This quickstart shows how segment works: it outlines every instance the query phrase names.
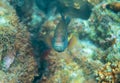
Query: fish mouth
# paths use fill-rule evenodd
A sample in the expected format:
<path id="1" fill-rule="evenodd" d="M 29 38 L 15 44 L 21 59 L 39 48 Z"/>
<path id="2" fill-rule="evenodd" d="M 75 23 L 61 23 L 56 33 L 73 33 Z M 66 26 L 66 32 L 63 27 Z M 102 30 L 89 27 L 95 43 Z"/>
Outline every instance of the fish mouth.
<path id="1" fill-rule="evenodd" d="M 63 43 L 55 43 L 55 46 L 58 47 L 63 47 Z"/>
<path id="2" fill-rule="evenodd" d="M 55 50 L 59 52 L 63 52 L 64 50 L 64 48 L 62 47 L 57 46 L 56 45 Z"/>
<path id="3" fill-rule="evenodd" d="M 64 51 L 64 47 L 63 43 L 55 43 L 54 49 L 59 52 L 60 52 Z"/>

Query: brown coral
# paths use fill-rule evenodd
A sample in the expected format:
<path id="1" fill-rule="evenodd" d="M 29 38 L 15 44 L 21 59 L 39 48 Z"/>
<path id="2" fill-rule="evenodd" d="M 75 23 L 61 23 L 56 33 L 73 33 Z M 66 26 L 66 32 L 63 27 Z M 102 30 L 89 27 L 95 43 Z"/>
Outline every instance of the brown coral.
<path id="1" fill-rule="evenodd" d="M 11 65 L 9 69 L 5 72 L 2 70 L 0 70 L 0 83 L 17 83 L 18 81 L 24 83 L 31 83 L 33 79 L 36 74 L 36 70 L 37 68 L 36 63 L 33 56 L 32 49 L 32 48 L 29 41 L 29 33 L 27 31 L 25 26 L 21 23 L 19 23 L 19 21 L 15 11 L 12 7 L 8 2 L 7 0 L 1 0 L 0 3 L 0 63 L 2 59 L 2 58 L 7 55 L 10 54 L 8 55 L 14 56 L 14 61 Z M 10 53 L 14 50 L 17 53 Z M 0 67 L 1 69 L 1 65 Z"/>
<path id="2" fill-rule="evenodd" d="M 98 81 L 98 83 L 118 83 L 119 79 L 120 71 L 120 65 L 119 67 L 120 62 L 115 62 L 111 63 L 109 61 L 106 65 L 96 72 L 97 78 L 96 78 Z"/>

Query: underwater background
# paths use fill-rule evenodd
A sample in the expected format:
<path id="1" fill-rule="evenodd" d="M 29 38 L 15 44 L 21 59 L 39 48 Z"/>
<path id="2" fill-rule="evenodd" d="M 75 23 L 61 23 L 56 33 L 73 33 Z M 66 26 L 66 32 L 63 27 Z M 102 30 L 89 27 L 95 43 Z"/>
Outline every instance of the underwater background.
<path id="1" fill-rule="evenodd" d="M 120 0 L 0 0 L 0 83 L 120 83 Z"/>

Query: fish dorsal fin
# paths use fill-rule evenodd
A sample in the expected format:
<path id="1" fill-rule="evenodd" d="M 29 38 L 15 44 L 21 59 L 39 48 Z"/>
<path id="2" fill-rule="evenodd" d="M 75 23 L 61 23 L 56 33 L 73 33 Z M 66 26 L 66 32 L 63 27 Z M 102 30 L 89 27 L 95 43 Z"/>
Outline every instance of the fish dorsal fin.
<path id="1" fill-rule="evenodd" d="M 61 21 L 62 19 L 64 23 L 65 22 L 67 26 L 69 24 L 71 20 L 70 17 L 66 16 L 63 15 L 63 13 L 59 13 L 61 14 Z"/>

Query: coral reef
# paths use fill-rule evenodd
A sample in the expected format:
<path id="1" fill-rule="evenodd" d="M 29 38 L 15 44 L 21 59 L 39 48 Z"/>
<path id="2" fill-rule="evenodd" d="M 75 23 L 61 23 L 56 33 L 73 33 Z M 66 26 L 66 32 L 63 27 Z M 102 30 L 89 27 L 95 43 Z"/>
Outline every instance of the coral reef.
<path id="1" fill-rule="evenodd" d="M 116 33 L 114 33 L 114 30 L 117 30 L 112 28 L 115 26 L 115 27 L 119 27 L 119 19 L 118 19 L 119 17 L 115 14 L 112 12 L 108 10 L 103 8 L 101 4 L 97 6 L 93 9 L 93 12 L 90 18 L 90 24 L 91 30 L 93 34 L 90 35 L 90 39 L 92 39 L 92 41 L 93 41 L 103 48 L 106 49 L 111 46 L 113 46 L 116 42 Z"/>
<path id="2" fill-rule="evenodd" d="M 98 5 L 99 1 L 95 7 L 94 8 L 91 16 L 88 21 L 84 21 L 80 19 L 72 19 L 69 25 L 68 34 L 69 32 L 70 39 L 68 48 L 65 52 L 61 53 L 54 52 L 52 49 L 50 53 L 48 56 L 48 60 L 50 64 L 49 66 L 50 77 L 43 76 L 43 78 L 42 82 L 49 83 L 53 82 L 54 83 L 60 82 L 65 83 L 69 82 L 69 83 L 73 82 L 76 83 L 80 83 L 84 82 L 88 83 L 89 81 L 92 83 L 96 83 L 95 79 L 93 78 L 99 79 L 94 76 L 96 75 L 95 69 L 96 70 L 101 71 L 100 67 L 107 66 L 105 65 L 109 62 L 113 63 L 120 60 L 119 53 L 119 29 L 119 19 L 118 15 L 113 12 L 112 12 L 105 8 L 103 6 L 105 2 L 99 4 Z M 107 81 L 102 81 L 104 80 L 100 78 L 98 82 L 105 82 L 107 83 L 112 82 L 109 80 L 106 82 Z M 72 79 L 71 76 L 73 74 L 73 72 L 76 77 Z M 50 44 L 50 40 L 47 39 L 47 41 L 45 40 L 46 42 Z M 117 81 L 113 81 L 113 83 L 119 82 Z M 53 33 L 52 31 L 48 34 L 52 34 Z M 119 76 L 117 76 L 116 79 L 119 79 Z M 80 75 L 76 74 L 78 73 L 82 74 Z M 107 76 L 109 74 L 105 74 L 107 78 Z M 78 81 L 77 77 L 80 78 Z M 50 21 L 53 23 L 53 20 Z M 97 65 L 95 65 L 96 63 L 97 61 Z M 54 26 L 56 25 L 54 24 L 53 24 Z M 48 27 L 50 26 L 48 25 L 47 25 Z M 114 63 L 117 64 L 119 63 Z M 68 69 L 71 68 L 73 69 Z M 99 68 L 98 66 L 99 64 Z"/>
<path id="3" fill-rule="evenodd" d="M 1 0 L 0 3 L 0 39 L 1 37 L 0 42 L 0 65 L 1 63 L 0 70 L 0 82 L 3 83 L 15 83 L 19 82 L 30 83 L 33 79 L 36 74 L 36 63 L 33 56 L 32 49 L 30 45 L 29 38 L 29 34 L 26 30 L 26 27 L 23 25 L 25 24 L 19 23 L 19 21 L 15 11 L 11 5 L 9 4 L 7 0 Z M 4 70 L 5 67 L 5 72 Z M 24 80 L 23 78 L 24 76 Z"/>
<path id="4" fill-rule="evenodd" d="M 43 25 L 40 33 L 40 38 L 44 41 L 49 45 L 51 49 L 50 54 L 49 53 L 47 58 L 48 64 L 48 70 L 47 74 L 43 75 L 43 76 L 40 82 L 45 83 L 51 83 L 51 82 L 55 83 L 60 82 L 65 83 L 69 82 L 70 83 L 74 82 L 75 83 L 80 83 L 84 82 L 89 83 L 87 82 L 96 83 L 95 76 L 96 75 L 94 71 L 96 70 L 100 71 L 100 68 L 104 66 L 106 63 L 110 61 L 111 62 L 119 61 L 119 36 L 118 37 L 119 29 L 119 17 L 114 13 L 103 7 L 103 4 L 98 4 L 93 10 L 92 14 L 88 21 L 85 21 L 81 19 L 72 18 L 68 28 L 69 40 L 69 45 L 66 51 L 62 53 L 55 52 L 51 47 L 51 38 L 53 35 L 53 31 L 54 31 L 57 24 L 60 19 L 57 19 L 60 17 L 54 17 L 54 19 L 46 21 Z M 98 80 L 101 82 L 102 79 Z M 73 77 L 70 75 L 74 75 Z M 115 78 L 118 79 L 119 77 Z M 99 68 L 98 66 L 99 64 Z"/>
<path id="5" fill-rule="evenodd" d="M 96 83 L 95 78 L 94 70 L 100 69 L 98 68 L 102 66 L 103 66 L 103 64 L 97 60 L 93 60 L 91 59 L 93 54 L 96 49 L 96 47 L 90 43 L 88 41 L 87 44 L 82 41 L 81 42 L 78 38 L 74 38 L 77 36 L 73 36 L 70 40 L 70 45 L 69 43 L 68 50 L 67 48 L 64 52 L 60 53 L 56 52 L 53 50 L 52 49 L 48 55 L 48 57 L 46 57 L 46 59 L 48 62 L 48 70 L 47 68 L 48 72 L 46 76 L 46 73 L 42 78 L 40 82 L 45 83 L 56 83 L 60 82 L 65 83 L 74 83 L 72 82 L 77 83 L 88 83 L 90 81 L 94 83 Z M 88 47 L 89 45 L 89 49 Z M 75 40 L 77 41 L 74 41 Z M 98 66 L 99 64 L 99 67 Z"/>
<path id="6" fill-rule="evenodd" d="M 120 60 L 120 29 L 119 1 L 115 0 L 104 0 L 106 1 L 98 0 L 57 0 L 52 0 L 51 2 L 48 0 L 32 0 L 31 2 L 28 0 L 1 0 L 0 3 L 0 83 L 58 83 L 119 83 L 120 73 L 120 66 L 119 68 Z M 68 47 L 62 52 L 58 52 L 53 49 L 51 42 L 53 36 L 55 32 L 56 27 L 62 18 L 60 14 L 62 12 L 66 19 L 70 15 L 70 22 L 67 29 L 68 35 Z M 61 8 L 65 9 L 62 11 Z M 43 3 L 36 3 L 41 2 Z M 59 6 L 58 3 L 56 3 L 59 2 Z"/>
<path id="7" fill-rule="evenodd" d="M 119 83 L 120 81 L 119 77 L 120 79 L 120 65 L 119 67 L 120 62 L 113 62 L 111 63 L 109 62 L 105 64 L 104 67 L 103 66 L 100 70 L 96 71 L 97 78 L 96 78 L 98 81 L 98 83 Z"/>
<path id="8" fill-rule="evenodd" d="M 10 4 L 6 3 L 8 2 L 2 1 L 0 3 L 0 49 L 1 47 L 0 56 L 0 60 L 5 54 L 6 56 L 7 50 L 12 49 L 14 48 L 15 36 L 17 32 L 17 28 L 16 27 L 18 26 L 17 22 L 18 24 L 18 20 L 16 14 L 15 16 L 15 12 L 14 9 L 10 6 L 11 7 L 7 6 Z M 5 3 L 7 4 L 4 4 Z"/>

